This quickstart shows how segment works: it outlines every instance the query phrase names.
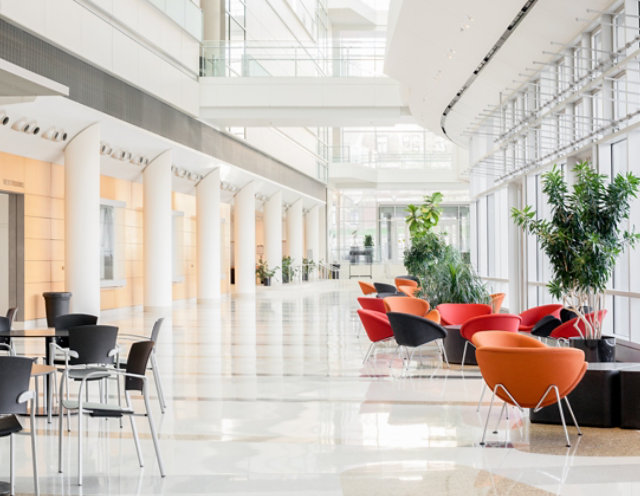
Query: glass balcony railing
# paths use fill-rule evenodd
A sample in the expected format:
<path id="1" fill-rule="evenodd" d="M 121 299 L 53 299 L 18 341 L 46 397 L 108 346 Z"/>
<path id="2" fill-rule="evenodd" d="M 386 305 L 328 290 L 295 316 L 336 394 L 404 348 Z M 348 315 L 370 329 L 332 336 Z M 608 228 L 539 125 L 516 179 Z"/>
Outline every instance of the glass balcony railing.
<path id="1" fill-rule="evenodd" d="M 203 24 L 202 10 L 191 0 L 148 0 L 180 26 L 198 40 L 202 40 Z"/>
<path id="2" fill-rule="evenodd" d="M 383 42 L 375 43 L 345 42 L 328 46 L 293 44 L 289 42 L 260 41 L 220 42 L 205 41 L 202 46 L 201 59 L 201 76 L 206 77 L 383 77 L 383 70 L 385 46 Z"/>
<path id="3" fill-rule="evenodd" d="M 442 152 L 413 152 L 384 153 L 377 151 L 354 148 L 347 146 L 333 147 L 330 150 L 330 159 L 333 164 L 348 164 L 357 165 L 370 168 L 385 169 L 450 169 L 453 164 L 454 158 L 452 153 Z"/>

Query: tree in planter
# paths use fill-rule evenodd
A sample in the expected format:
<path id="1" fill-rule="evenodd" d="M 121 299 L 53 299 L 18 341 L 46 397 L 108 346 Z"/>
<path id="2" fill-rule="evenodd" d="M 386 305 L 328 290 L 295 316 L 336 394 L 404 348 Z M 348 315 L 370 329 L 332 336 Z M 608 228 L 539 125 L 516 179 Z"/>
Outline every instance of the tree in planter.
<path id="1" fill-rule="evenodd" d="M 438 224 L 441 212 L 439 205 L 443 197 L 441 193 L 437 192 L 424 197 L 425 203 L 421 205 L 409 205 L 406 221 L 411 233 L 411 247 L 404 251 L 404 264 L 409 274 L 419 277 L 421 289 L 417 296 L 428 299 L 432 307 L 442 303 L 488 303 L 490 298 L 486 288 L 469 263 L 465 261 L 459 251 L 446 243 L 444 237 L 440 234 L 433 232 L 433 228 Z"/>
<path id="2" fill-rule="evenodd" d="M 266 286 L 270 286 L 271 278 L 276 274 L 277 267 L 273 269 L 269 269 L 267 262 L 261 257 L 256 265 L 256 275 L 259 280 L 262 284 Z"/>
<path id="3" fill-rule="evenodd" d="M 584 333 L 575 325 L 581 336 L 586 339 L 598 339 L 602 337 L 602 327 L 599 319 L 587 320 L 585 314 L 586 309 L 598 313 L 603 307 L 606 285 L 612 274 L 618 255 L 628 246 L 634 246 L 640 236 L 631 230 L 621 229 L 621 224 L 629 218 L 630 201 L 637 196 L 640 178 L 629 172 L 625 175 L 619 174 L 607 185 L 605 176 L 594 171 L 587 161 L 574 167 L 576 181 L 570 193 L 560 168 L 554 165 L 553 169 L 543 175 L 544 182 L 543 191 L 551 208 L 551 220 L 537 219 L 531 205 L 521 210 L 512 209 L 512 218 L 523 230 L 536 236 L 552 267 L 552 277 L 547 286 L 552 296 L 563 301 L 564 306 L 576 313 L 584 325 Z"/>
<path id="4" fill-rule="evenodd" d="M 282 271 L 281 269 L 283 283 L 288 283 L 293 281 L 298 270 L 292 265 L 292 258 L 289 256 L 284 256 L 282 259 Z"/>
<path id="5" fill-rule="evenodd" d="M 313 271 L 314 270 L 316 265 L 314 261 L 311 259 L 303 258 L 302 268 L 302 272 L 303 280 L 307 281 L 309 280 L 309 276 Z"/>
<path id="6" fill-rule="evenodd" d="M 373 238 L 371 234 L 367 234 L 364 236 L 364 240 L 363 244 L 365 249 L 366 260 L 367 264 L 372 262 L 373 253 L 373 249 L 374 245 Z"/>

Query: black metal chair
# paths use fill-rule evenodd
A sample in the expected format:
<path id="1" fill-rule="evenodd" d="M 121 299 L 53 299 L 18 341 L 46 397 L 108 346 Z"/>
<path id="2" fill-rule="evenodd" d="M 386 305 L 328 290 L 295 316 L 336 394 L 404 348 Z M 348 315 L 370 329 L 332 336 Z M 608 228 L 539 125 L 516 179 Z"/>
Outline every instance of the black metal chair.
<path id="1" fill-rule="evenodd" d="M 13 324 L 13 322 L 17 313 L 18 308 L 16 307 L 12 307 L 7 310 L 6 317 L 9 320 L 10 328 Z"/>
<path id="2" fill-rule="evenodd" d="M 0 350 L 7 350 L 11 356 L 16 354 L 11 341 L 11 338 L 7 337 L 0 337 Z M 7 317 L 0 317 L 0 332 L 6 332 L 10 331 L 11 327 L 11 320 Z"/>
<path id="3" fill-rule="evenodd" d="M 39 488 L 36 449 L 36 434 L 34 394 L 29 388 L 33 358 L 9 356 L 0 358 L 0 437 L 10 436 L 10 494 L 15 494 L 14 434 L 21 432 L 23 428 L 16 415 L 23 415 L 27 413 L 27 402 L 29 402 L 30 414 L 30 431 L 35 494 L 39 496 Z"/>
<path id="4" fill-rule="evenodd" d="M 388 312 L 387 315 L 399 348 L 414 348 L 409 355 L 408 351 L 405 363 L 405 368 L 407 368 L 417 348 L 423 345 L 434 341 L 437 343 L 444 361 L 449 365 L 448 359 L 442 341 L 447 335 L 447 331 L 440 325 L 430 320 L 415 315 L 397 312 Z"/>
<path id="5" fill-rule="evenodd" d="M 393 293 L 393 294 L 397 293 L 397 289 L 394 285 L 383 283 L 374 282 L 374 287 L 375 287 L 378 294 L 383 293 Z"/>
<path id="6" fill-rule="evenodd" d="M 65 331 L 72 327 L 97 324 L 98 317 L 91 314 L 73 313 L 57 316 L 54 321 L 54 327 L 57 335 L 59 331 Z M 67 336 L 60 336 L 56 335 L 53 341 L 59 346 L 63 348 L 69 348 L 69 343 Z M 64 357 L 49 354 L 49 364 L 52 365 L 54 364 L 59 365 L 64 363 Z"/>
<path id="7" fill-rule="evenodd" d="M 152 370 L 154 381 L 156 388 L 161 411 L 164 414 L 166 407 L 166 403 L 156 358 L 156 347 L 154 346 L 151 353 L 150 360 L 150 369 Z M 164 321 L 164 318 L 159 318 L 154 322 L 150 337 L 132 334 L 120 334 L 118 339 L 127 341 L 136 340 L 145 340 L 150 339 L 155 344 L 158 339 L 160 330 Z M 127 365 L 127 361 L 120 360 L 119 364 L 119 368 L 125 369 Z"/>
<path id="8" fill-rule="evenodd" d="M 71 365 L 64 373 L 68 374 L 74 370 L 89 370 L 80 383 L 77 400 L 64 399 L 61 403 L 62 409 L 78 411 L 78 485 L 82 485 L 83 473 L 83 415 L 88 414 L 94 417 L 117 417 L 121 419 L 125 415 L 130 417 L 132 431 L 140 466 L 143 467 L 143 457 L 136 426 L 133 416 L 145 416 L 148 420 L 161 476 L 165 476 L 155 425 L 153 421 L 148 395 L 147 380 L 145 374 L 154 344 L 151 340 L 133 343 L 129 352 L 126 369 L 122 370 L 113 368 L 89 368 L 85 365 Z M 117 378 L 124 377 L 125 407 L 120 404 L 120 392 L 118 392 L 118 404 L 83 402 L 83 391 L 86 387 L 88 381 L 95 377 L 102 377 L 101 373 Z M 138 413 L 134 410 L 130 396 L 130 392 L 138 392 L 144 397 L 145 413 Z M 59 419 L 58 446 L 58 470 L 62 474 L 62 411 Z M 62 380 L 60 390 L 60 397 L 63 398 L 63 385 L 66 381 Z"/>

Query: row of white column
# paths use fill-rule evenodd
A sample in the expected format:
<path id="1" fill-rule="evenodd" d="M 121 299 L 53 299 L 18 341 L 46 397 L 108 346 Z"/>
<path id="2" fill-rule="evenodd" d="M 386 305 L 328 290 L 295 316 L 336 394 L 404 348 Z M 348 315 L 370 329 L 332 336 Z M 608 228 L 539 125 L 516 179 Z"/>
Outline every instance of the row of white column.
<path id="1" fill-rule="evenodd" d="M 100 309 L 100 127 L 97 123 L 88 127 L 74 137 L 65 150 L 65 277 L 66 289 L 72 292 L 72 311 L 98 315 Z M 143 171 L 143 224 L 144 304 L 146 309 L 170 307 L 172 300 L 172 171 L 172 151 L 168 150 L 154 158 Z M 220 295 L 221 268 L 220 174 L 217 168 L 197 184 L 196 191 L 198 301 L 216 300 Z M 236 293 L 255 293 L 256 239 L 255 235 L 256 221 L 255 183 L 248 183 L 235 197 L 234 219 L 235 275 Z M 264 203 L 265 258 L 270 267 L 280 266 L 282 259 L 282 195 L 278 191 Z M 303 260 L 304 221 L 302 200 L 298 199 L 287 210 L 287 234 L 289 254 L 297 265 Z M 319 211 L 317 207 L 307 213 L 306 231 L 308 248 L 315 256 L 320 254 Z"/>

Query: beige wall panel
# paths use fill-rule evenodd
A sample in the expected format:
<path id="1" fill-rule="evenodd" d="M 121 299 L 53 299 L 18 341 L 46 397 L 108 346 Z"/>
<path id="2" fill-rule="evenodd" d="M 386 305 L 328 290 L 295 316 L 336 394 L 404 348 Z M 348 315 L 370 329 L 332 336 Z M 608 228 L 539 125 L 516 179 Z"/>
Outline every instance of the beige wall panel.
<path id="1" fill-rule="evenodd" d="M 42 296 L 43 292 L 51 291 L 53 287 L 48 283 L 25 283 L 25 320 L 31 320 L 45 317 L 45 313 L 44 300 Z"/>
<path id="2" fill-rule="evenodd" d="M 25 194 L 24 197 L 24 210 L 25 216 L 33 217 L 52 218 L 52 199 L 48 196 Z"/>
<path id="3" fill-rule="evenodd" d="M 0 190 L 22 193 L 25 191 L 24 184 L 25 179 L 24 174 L 24 158 L 4 153 L 0 153 Z"/>
<path id="4" fill-rule="evenodd" d="M 25 216 L 25 222 L 24 226 L 25 236 L 26 239 L 52 239 L 52 223 L 50 219 L 35 217 L 29 217 Z"/>
<path id="5" fill-rule="evenodd" d="M 45 283 L 49 284 L 51 281 L 51 261 L 30 261 L 29 263 L 25 263 L 25 283 Z"/>
<path id="6" fill-rule="evenodd" d="M 51 240 L 51 259 L 55 261 L 64 261 L 64 240 Z"/>
<path id="7" fill-rule="evenodd" d="M 52 164 L 51 171 L 51 183 L 50 194 L 53 198 L 64 199 L 64 168 L 62 165 Z"/>
<path id="8" fill-rule="evenodd" d="M 51 240 L 39 239 L 26 239 L 24 245 L 24 254 L 25 262 L 32 261 L 49 261 L 53 259 Z"/>
<path id="9" fill-rule="evenodd" d="M 64 240 L 64 221 L 57 219 L 51 219 L 51 239 L 58 240 Z"/>
<path id="10" fill-rule="evenodd" d="M 46 162 L 26 158 L 24 159 L 25 175 L 25 191 L 32 194 L 43 195 L 49 196 L 51 193 L 51 164 Z"/>
<path id="11" fill-rule="evenodd" d="M 65 282 L 64 267 L 64 261 L 51 261 L 51 282 Z"/>
<path id="12" fill-rule="evenodd" d="M 110 309 L 115 308 L 115 297 L 113 289 L 102 289 L 101 291 L 100 304 L 101 310 Z"/>

